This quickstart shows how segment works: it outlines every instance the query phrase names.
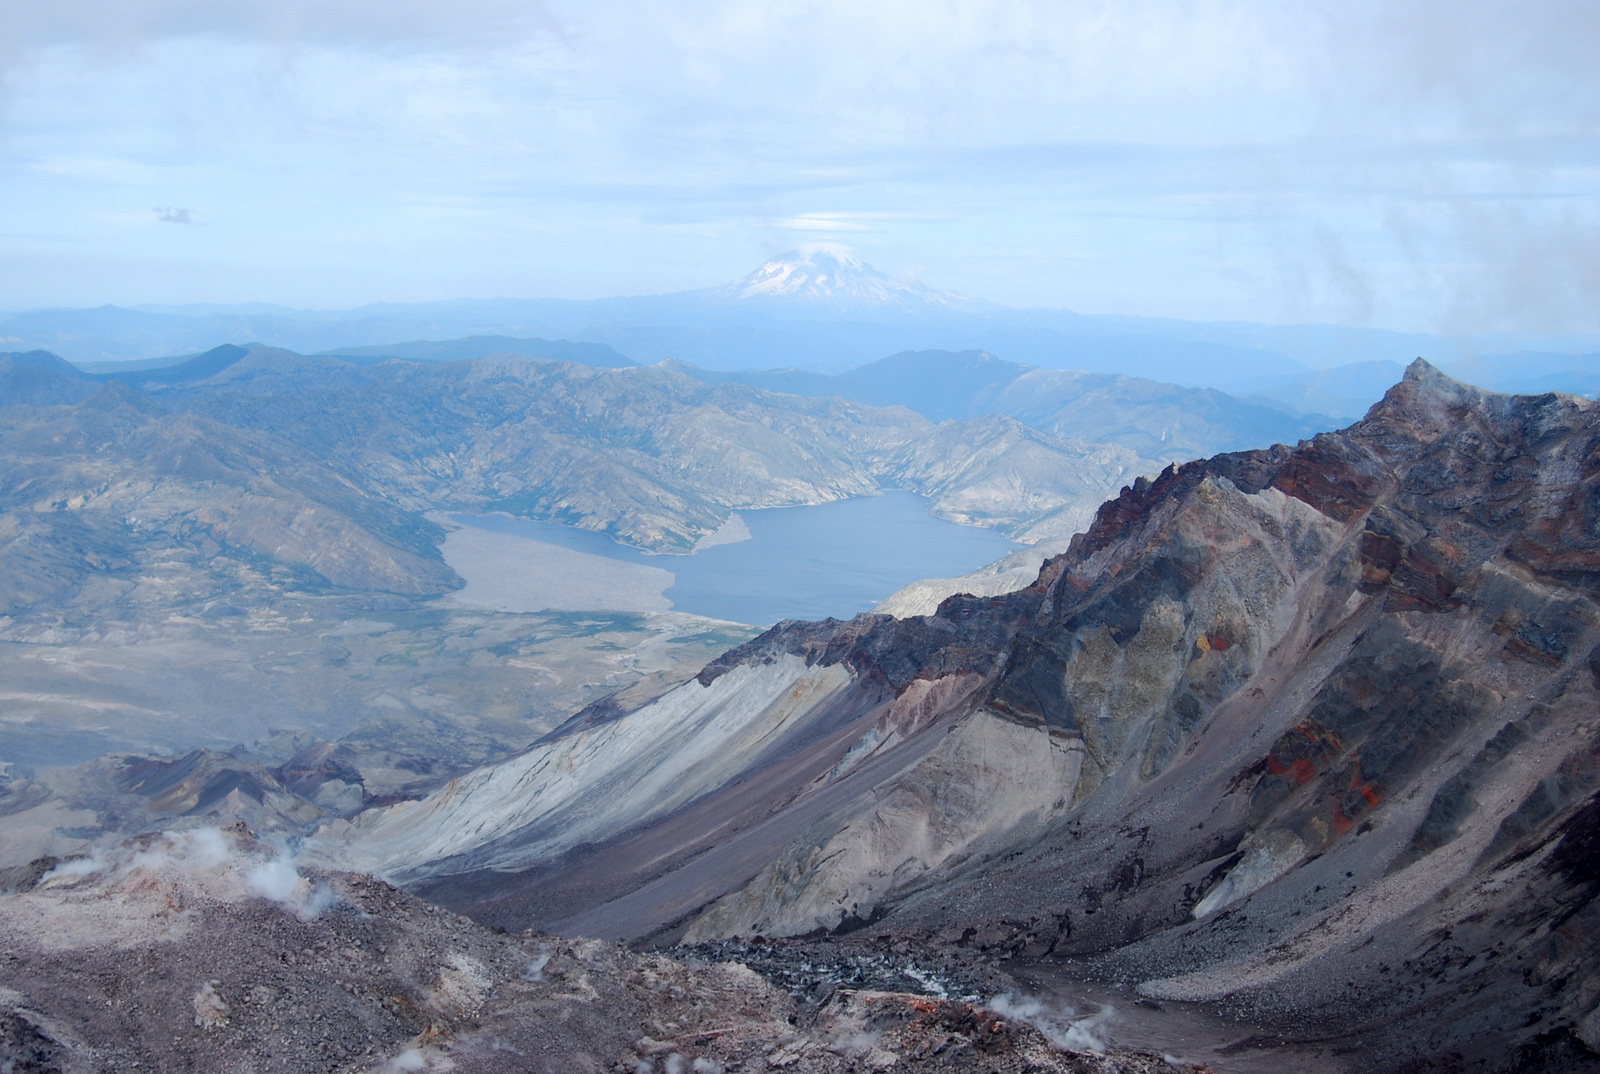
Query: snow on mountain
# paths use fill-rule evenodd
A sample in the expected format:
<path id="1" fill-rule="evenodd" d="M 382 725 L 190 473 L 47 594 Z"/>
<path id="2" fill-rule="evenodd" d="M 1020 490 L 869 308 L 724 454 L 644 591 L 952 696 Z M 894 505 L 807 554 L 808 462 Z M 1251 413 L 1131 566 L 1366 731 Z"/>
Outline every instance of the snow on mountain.
<path id="1" fill-rule="evenodd" d="M 934 309 L 969 312 L 979 309 L 982 304 L 953 292 L 937 290 L 891 277 L 862 261 L 851 248 L 833 244 L 810 244 L 773 258 L 745 277 L 712 292 L 718 296 L 735 300 L 831 307 L 842 310 L 894 310 L 925 312 Z"/>

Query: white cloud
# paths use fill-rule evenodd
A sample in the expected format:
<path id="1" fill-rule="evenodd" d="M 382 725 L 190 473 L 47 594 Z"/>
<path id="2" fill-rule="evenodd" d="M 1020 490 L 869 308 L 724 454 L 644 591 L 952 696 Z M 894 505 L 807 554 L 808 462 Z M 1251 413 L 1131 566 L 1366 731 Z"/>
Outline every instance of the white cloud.
<path id="1" fill-rule="evenodd" d="M 496 47 L 507 39 L 538 33 L 560 35 L 560 26 L 538 0 L 462 0 L 446 5 L 420 0 L 244 0 L 221 4 L 205 0 L 55 0 L 48 4 L 12 4 L 0 9 L 0 36 L 13 56 L 60 44 L 89 44 L 105 50 L 134 50 L 157 40 L 190 37 L 221 37 L 247 41 L 266 41 L 292 47 L 309 44 L 365 48 L 401 48 L 431 51 L 455 47 Z"/>
<path id="2" fill-rule="evenodd" d="M 870 214 L 822 213 L 803 213 L 777 222 L 778 227 L 796 231 L 849 232 L 864 232 L 874 230 L 863 220 L 870 219 Z"/>
<path id="3" fill-rule="evenodd" d="M 603 294 L 705 285 L 742 274 L 766 252 L 805 235 L 848 234 L 882 268 L 925 265 L 930 283 L 1005 302 L 1180 315 L 1365 320 L 1432 328 L 1469 318 L 1565 326 L 1597 317 L 1586 256 L 1600 222 L 1600 77 L 1590 55 L 1600 22 L 1593 3 L 1312 3 L 906 2 L 722 0 L 674 5 L 476 0 L 449 6 L 416 0 L 214 4 L 191 0 L 66 0 L 8 7 L 0 15 L 0 235 L 0 283 L 29 303 L 262 298 L 321 305 L 467 294 Z M 107 229 L 100 221 L 154 205 L 206 205 L 207 228 Z"/>

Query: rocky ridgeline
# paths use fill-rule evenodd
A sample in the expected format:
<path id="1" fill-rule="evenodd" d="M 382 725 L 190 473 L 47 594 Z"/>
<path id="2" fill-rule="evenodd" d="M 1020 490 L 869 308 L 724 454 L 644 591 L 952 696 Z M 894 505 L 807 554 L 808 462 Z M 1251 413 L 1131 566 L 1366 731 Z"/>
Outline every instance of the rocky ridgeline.
<path id="1" fill-rule="evenodd" d="M 1296 1018 L 1315 1010 L 1326 1032 L 1369 1041 L 1376 1064 L 1440 1055 L 1503 1069 L 1587 1069 L 1600 1045 L 1599 882 L 1590 863 L 1600 778 L 1600 609 L 1600 409 L 1570 396 L 1500 397 L 1459 385 L 1419 362 L 1363 423 L 1300 445 L 1193 462 L 1127 488 L 1028 591 L 993 599 L 951 598 L 933 621 L 863 621 L 828 632 L 797 626 L 747 646 L 748 658 L 789 646 L 906 690 L 908 681 L 970 670 L 986 680 L 963 706 L 1082 744 L 1078 779 L 1005 834 L 990 832 L 985 858 L 919 874 L 893 853 L 887 832 L 958 817 L 941 796 L 986 785 L 946 768 L 940 785 L 927 767 L 824 839 L 807 838 L 698 919 L 701 932 L 769 928 L 828 896 L 870 894 L 880 927 L 941 925 L 950 939 L 993 935 L 1003 957 L 1086 957 L 1154 997 L 1230 1002 L 1258 1017 Z M 972 833 L 952 831 L 945 845 L 974 846 Z M 997 793 L 1013 775 L 995 771 L 987 788 Z"/>
<path id="2" fill-rule="evenodd" d="M 1600 782 L 1600 407 L 1572 396 L 1495 396 L 1450 380 L 1420 361 L 1359 424 L 1302 443 L 1175 466 L 1125 489 L 1029 588 L 995 598 L 949 597 L 933 617 L 780 624 L 660 701 L 729 744 L 709 771 L 691 742 L 662 738 L 615 773 L 585 772 L 595 797 L 574 796 L 568 775 L 524 760 L 503 776 L 493 832 L 429 864 L 408 853 L 402 817 L 376 826 L 374 869 L 397 853 L 417 886 L 485 920 L 662 943 L 873 930 L 968 946 L 995 960 L 1073 960 L 1159 1001 L 1202 1000 L 1344 1043 L 1358 1066 L 1389 1070 L 1437 1060 L 1482 1070 L 1585 1069 L 1600 1059 L 1600 882 L 1592 865 Z M 680 772 L 698 781 L 680 805 L 587 832 L 586 842 L 544 857 L 532 850 L 624 789 L 682 786 Z M 663 720 L 664 708 L 575 722 L 567 749 L 601 732 L 627 741 Z M 470 831 L 479 821 L 463 788 L 442 790 L 421 812 L 433 830 Z M 722 680 L 757 675 L 772 699 L 726 710 Z"/>

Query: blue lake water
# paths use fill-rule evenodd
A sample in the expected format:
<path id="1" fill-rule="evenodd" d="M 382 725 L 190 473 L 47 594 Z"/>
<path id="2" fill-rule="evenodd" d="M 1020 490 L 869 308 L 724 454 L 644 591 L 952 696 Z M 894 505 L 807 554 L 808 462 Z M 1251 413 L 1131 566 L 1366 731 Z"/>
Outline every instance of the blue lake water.
<path id="1" fill-rule="evenodd" d="M 591 531 L 502 515 L 452 515 L 456 523 L 530 538 L 585 553 L 673 571 L 677 582 L 665 592 L 676 610 L 749 624 L 767 624 L 782 619 L 846 618 L 870 608 L 903 585 L 922 578 L 955 576 L 977 569 L 1021 547 L 993 530 L 959 525 L 929 516 L 925 498 L 901 490 L 815 506 L 739 511 L 751 534 L 750 540 L 707 548 L 691 556 L 649 555 Z"/>

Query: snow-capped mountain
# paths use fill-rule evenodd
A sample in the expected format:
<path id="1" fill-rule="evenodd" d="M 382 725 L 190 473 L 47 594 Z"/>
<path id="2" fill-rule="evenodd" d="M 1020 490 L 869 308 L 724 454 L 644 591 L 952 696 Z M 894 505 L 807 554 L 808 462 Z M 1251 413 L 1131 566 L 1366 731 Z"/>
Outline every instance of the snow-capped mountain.
<path id="1" fill-rule="evenodd" d="M 863 311 L 900 310 L 923 313 L 938 309 L 967 312 L 977 310 L 982 304 L 953 292 L 937 290 L 891 277 L 859 259 L 851 248 L 832 244 L 812 244 L 773 258 L 745 277 L 713 292 L 719 297 L 741 301 L 799 304 Z"/>

